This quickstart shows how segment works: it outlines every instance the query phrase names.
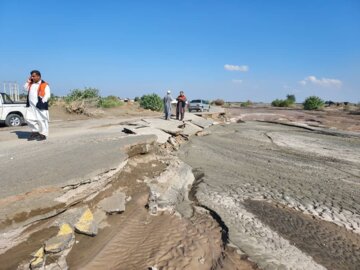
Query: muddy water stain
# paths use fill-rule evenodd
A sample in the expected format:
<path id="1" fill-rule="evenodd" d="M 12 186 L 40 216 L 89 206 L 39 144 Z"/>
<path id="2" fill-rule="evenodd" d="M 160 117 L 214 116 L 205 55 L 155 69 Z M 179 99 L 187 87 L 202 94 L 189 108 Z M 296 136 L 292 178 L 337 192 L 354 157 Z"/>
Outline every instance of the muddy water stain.
<path id="1" fill-rule="evenodd" d="M 360 236 L 330 222 L 324 221 L 301 213 L 278 204 L 272 204 L 266 201 L 246 200 L 244 203 L 246 209 L 254 214 L 262 221 L 301 250 L 313 257 L 315 261 L 329 269 L 350 270 L 356 270 L 360 269 Z"/>
<path id="2" fill-rule="evenodd" d="M 56 235 L 59 229 L 58 227 L 51 227 L 36 232 L 30 235 L 28 239 L 20 244 L 10 249 L 4 253 L 0 255 L 0 268 L 5 270 L 9 269 L 10 270 L 17 269 L 18 265 L 22 262 L 30 262 L 31 254 L 38 250 L 44 243 L 48 239 Z"/>

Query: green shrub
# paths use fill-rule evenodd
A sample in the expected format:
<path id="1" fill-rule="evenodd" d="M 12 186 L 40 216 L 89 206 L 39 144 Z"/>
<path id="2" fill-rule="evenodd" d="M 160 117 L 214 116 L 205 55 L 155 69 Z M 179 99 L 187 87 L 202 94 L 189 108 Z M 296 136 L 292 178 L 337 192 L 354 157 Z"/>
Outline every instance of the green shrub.
<path id="1" fill-rule="evenodd" d="M 247 102 L 242 102 L 240 106 L 243 107 L 247 107 L 253 104 L 250 100 L 245 101 Z"/>
<path id="2" fill-rule="evenodd" d="M 286 101 L 287 100 L 291 103 L 289 104 L 294 104 L 296 101 L 295 95 L 291 94 L 288 94 L 287 97 Z"/>
<path id="3" fill-rule="evenodd" d="M 138 96 L 134 98 L 135 103 L 136 102 L 139 102 L 140 100 L 140 98 Z"/>
<path id="4" fill-rule="evenodd" d="M 87 99 L 98 99 L 100 98 L 99 94 L 99 90 L 95 88 L 85 88 L 83 89 L 77 89 L 71 90 L 69 94 L 65 97 L 65 101 L 69 103 L 69 102 L 82 100 Z"/>
<path id="5" fill-rule="evenodd" d="M 290 101 L 292 100 L 284 99 L 286 100 L 277 99 L 273 101 L 272 101 L 271 105 L 275 107 L 288 107 L 294 103 Z"/>
<path id="6" fill-rule="evenodd" d="M 140 102 L 140 106 L 145 109 L 149 109 L 155 111 L 159 111 L 163 110 L 163 101 L 161 98 L 161 97 L 154 93 L 155 94 L 144 95 L 141 97 Z"/>
<path id="7" fill-rule="evenodd" d="M 224 101 L 223 99 L 217 99 L 213 101 L 212 104 L 215 104 L 217 106 L 223 106 L 225 102 Z"/>
<path id="8" fill-rule="evenodd" d="M 316 96 L 311 96 L 307 98 L 306 98 L 303 104 L 305 110 L 314 110 L 322 108 L 324 105 L 324 101 L 318 97 Z"/>
<path id="9" fill-rule="evenodd" d="M 276 99 L 272 101 L 271 105 L 275 107 L 280 107 L 280 103 L 283 101 L 279 99 Z"/>
<path id="10" fill-rule="evenodd" d="M 288 94 L 286 99 L 282 100 L 283 99 L 276 99 L 273 101 L 272 101 L 271 105 L 274 107 L 288 107 L 294 104 L 296 100 L 295 95 L 292 95 Z"/>
<path id="11" fill-rule="evenodd" d="M 114 96 L 109 96 L 107 97 L 101 98 L 98 103 L 98 107 L 107 108 L 109 108 L 121 106 L 123 105 L 123 102 L 118 99 L 118 97 Z"/>

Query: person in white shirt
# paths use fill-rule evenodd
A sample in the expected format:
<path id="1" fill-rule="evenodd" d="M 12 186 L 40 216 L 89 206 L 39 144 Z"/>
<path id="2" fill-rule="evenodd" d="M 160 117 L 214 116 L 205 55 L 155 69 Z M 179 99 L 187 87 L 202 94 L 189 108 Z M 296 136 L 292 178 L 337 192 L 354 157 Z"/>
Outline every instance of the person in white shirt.
<path id="1" fill-rule="evenodd" d="M 173 100 L 172 96 L 171 95 L 171 91 L 169 90 L 166 95 L 163 99 L 164 106 L 165 120 L 170 120 L 171 114 L 171 103 Z"/>
<path id="2" fill-rule="evenodd" d="M 41 79 L 41 74 L 38 70 L 34 70 L 30 72 L 30 76 L 31 75 L 23 87 L 28 91 L 27 102 L 27 110 L 25 119 L 30 128 L 32 132 L 28 140 L 31 141 L 33 140 L 42 141 L 47 139 L 49 132 L 49 128 L 48 121 L 49 123 L 48 101 L 50 97 L 50 87 L 46 82 Z"/>

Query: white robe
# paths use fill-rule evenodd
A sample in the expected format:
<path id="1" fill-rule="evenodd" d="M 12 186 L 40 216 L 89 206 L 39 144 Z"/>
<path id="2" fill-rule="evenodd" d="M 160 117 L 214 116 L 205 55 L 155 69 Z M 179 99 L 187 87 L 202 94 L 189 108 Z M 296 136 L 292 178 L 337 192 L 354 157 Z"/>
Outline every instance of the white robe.
<path id="1" fill-rule="evenodd" d="M 38 100 L 38 89 L 40 85 L 40 81 L 37 83 L 32 83 L 30 90 L 27 82 L 24 87 L 29 93 L 29 105 L 30 105 L 27 109 L 25 118 L 29 126 L 33 132 L 38 132 L 43 135 L 48 136 L 49 132 L 49 127 L 48 123 L 49 119 L 49 114 L 48 110 L 41 110 L 36 107 Z M 46 102 L 50 99 L 50 89 L 48 85 L 45 88 L 45 94 L 41 101 Z"/>

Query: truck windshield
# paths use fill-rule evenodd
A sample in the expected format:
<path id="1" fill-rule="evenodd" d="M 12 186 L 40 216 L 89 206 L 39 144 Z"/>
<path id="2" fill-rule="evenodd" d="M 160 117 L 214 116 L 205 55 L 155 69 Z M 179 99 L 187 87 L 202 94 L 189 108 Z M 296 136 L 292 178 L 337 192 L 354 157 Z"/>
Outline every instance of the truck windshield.
<path id="1" fill-rule="evenodd" d="M 193 100 L 189 103 L 201 103 L 201 100 Z"/>

